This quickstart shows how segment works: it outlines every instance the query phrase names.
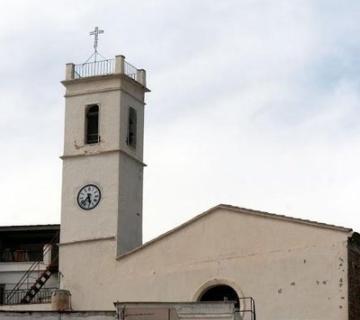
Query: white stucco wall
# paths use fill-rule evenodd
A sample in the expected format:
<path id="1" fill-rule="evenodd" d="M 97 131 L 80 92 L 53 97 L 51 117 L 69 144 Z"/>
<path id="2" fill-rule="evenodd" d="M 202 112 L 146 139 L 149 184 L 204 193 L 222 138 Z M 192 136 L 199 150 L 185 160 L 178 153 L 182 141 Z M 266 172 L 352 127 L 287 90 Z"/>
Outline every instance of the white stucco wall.
<path id="1" fill-rule="evenodd" d="M 60 237 L 62 243 L 104 237 L 115 236 L 116 232 L 118 205 L 119 177 L 117 173 L 119 170 L 119 153 L 106 153 L 98 156 L 80 157 L 69 158 L 63 161 L 63 180 L 62 203 L 61 230 Z M 80 188 L 88 184 L 94 184 L 98 186 L 101 192 L 101 200 L 95 209 L 87 211 L 80 208 L 77 203 L 77 196 Z"/>
<path id="2" fill-rule="evenodd" d="M 220 208 L 187 226 L 117 261 L 112 258 L 115 242 L 110 240 L 61 247 L 63 282 L 65 288 L 71 290 L 74 309 L 112 309 L 112 301 L 195 301 L 205 287 L 218 283 L 230 284 L 242 296 L 250 296 L 255 299 L 258 319 L 295 319 L 299 320 L 312 319 L 343 320 L 347 319 L 347 233 L 284 221 L 237 213 Z"/>

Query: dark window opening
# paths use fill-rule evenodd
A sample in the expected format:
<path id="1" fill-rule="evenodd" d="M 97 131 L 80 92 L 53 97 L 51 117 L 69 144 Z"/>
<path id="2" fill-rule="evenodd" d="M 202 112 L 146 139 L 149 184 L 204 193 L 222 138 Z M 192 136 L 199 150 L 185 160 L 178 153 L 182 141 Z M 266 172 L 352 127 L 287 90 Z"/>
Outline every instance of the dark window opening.
<path id="1" fill-rule="evenodd" d="M 86 112 L 86 142 L 87 144 L 91 144 L 98 143 L 100 139 L 99 138 L 99 109 L 98 105 L 89 106 Z"/>
<path id="2" fill-rule="evenodd" d="M 134 108 L 130 107 L 129 110 L 128 119 L 128 123 L 127 134 L 126 143 L 130 146 L 134 148 L 136 147 L 137 133 L 137 116 L 136 111 Z"/>
<path id="3" fill-rule="evenodd" d="M 0 284 L 0 305 L 3 305 L 4 303 L 4 295 L 5 291 L 4 293 L 5 286 L 4 284 Z"/>
<path id="4" fill-rule="evenodd" d="M 208 289 L 203 293 L 199 299 L 199 301 L 236 301 L 235 308 L 239 309 L 239 298 L 235 290 L 229 286 L 225 285 L 218 285 Z"/>

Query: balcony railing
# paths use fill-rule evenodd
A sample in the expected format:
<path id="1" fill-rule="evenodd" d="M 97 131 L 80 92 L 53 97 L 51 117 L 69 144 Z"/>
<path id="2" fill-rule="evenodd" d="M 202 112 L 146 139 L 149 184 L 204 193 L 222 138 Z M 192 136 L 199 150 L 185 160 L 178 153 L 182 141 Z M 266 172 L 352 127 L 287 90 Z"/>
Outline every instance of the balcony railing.
<path id="1" fill-rule="evenodd" d="M 115 59 L 109 59 L 107 60 L 98 61 L 80 64 L 75 65 L 74 70 L 74 78 L 77 79 L 87 77 L 102 75 L 106 75 L 114 73 L 115 69 Z"/>
<path id="2" fill-rule="evenodd" d="M 14 292 L 11 290 L 3 290 L 3 294 L 0 298 L 0 304 L 3 305 L 10 305 L 21 304 L 23 299 L 27 293 L 29 289 L 19 289 Z M 46 303 L 50 303 L 51 301 L 51 296 L 53 291 L 57 289 L 58 288 L 42 288 L 31 301 L 30 303 L 33 304 Z"/>
<path id="3" fill-rule="evenodd" d="M 10 249 L 7 249 L 0 251 L 0 262 L 25 262 L 42 261 L 43 259 L 43 251 L 37 250 L 22 250 Z"/>
<path id="4" fill-rule="evenodd" d="M 82 64 L 76 64 L 70 63 L 66 65 L 66 80 L 71 80 L 84 78 L 97 76 L 101 76 L 113 74 L 124 74 L 130 78 L 136 81 L 146 87 L 146 77 L 145 70 L 141 69 L 138 69 L 134 66 L 126 61 L 124 56 L 116 56 L 116 58 L 90 62 L 86 62 Z"/>
<path id="5" fill-rule="evenodd" d="M 138 81 L 137 76 L 137 68 L 129 63 L 125 61 L 124 64 L 125 74 L 136 81 Z"/>

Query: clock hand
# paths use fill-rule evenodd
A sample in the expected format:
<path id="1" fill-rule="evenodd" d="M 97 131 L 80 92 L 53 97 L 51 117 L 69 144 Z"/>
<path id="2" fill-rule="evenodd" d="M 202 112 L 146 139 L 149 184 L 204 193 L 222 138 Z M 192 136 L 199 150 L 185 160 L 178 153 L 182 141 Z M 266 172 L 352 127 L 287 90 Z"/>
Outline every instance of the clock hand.
<path id="1" fill-rule="evenodd" d="M 91 203 L 91 195 L 92 194 L 88 193 L 87 197 L 88 205 L 88 209 L 90 207 Z"/>

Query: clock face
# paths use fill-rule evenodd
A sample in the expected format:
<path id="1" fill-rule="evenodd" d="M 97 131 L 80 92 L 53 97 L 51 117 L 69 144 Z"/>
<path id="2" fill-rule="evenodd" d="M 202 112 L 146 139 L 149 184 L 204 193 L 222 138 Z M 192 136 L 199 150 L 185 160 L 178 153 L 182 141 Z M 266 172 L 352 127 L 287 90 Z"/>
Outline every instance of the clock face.
<path id="1" fill-rule="evenodd" d="M 101 193 L 99 189 L 96 185 L 90 184 L 83 186 L 78 193 L 77 200 L 79 207 L 85 210 L 89 210 L 93 209 L 97 206 L 101 199 Z"/>

